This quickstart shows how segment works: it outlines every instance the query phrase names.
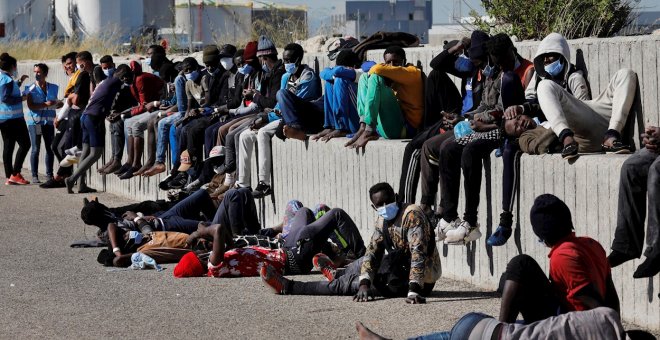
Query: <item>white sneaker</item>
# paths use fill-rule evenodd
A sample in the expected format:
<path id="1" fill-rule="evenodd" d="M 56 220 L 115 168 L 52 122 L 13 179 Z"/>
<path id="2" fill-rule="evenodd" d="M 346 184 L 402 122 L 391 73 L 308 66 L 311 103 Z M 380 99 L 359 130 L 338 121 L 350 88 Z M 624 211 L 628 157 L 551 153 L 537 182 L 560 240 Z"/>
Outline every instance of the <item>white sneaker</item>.
<path id="1" fill-rule="evenodd" d="M 60 166 L 65 167 L 70 167 L 79 162 L 79 157 L 70 155 L 68 155 L 60 162 Z"/>
<path id="2" fill-rule="evenodd" d="M 435 231 L 436 237 L 435 236 L 436 242 L 437 242 L 445 240 L 448 231 L 456 229 L 459 225 L 462 222 L 460 218 L 456 218 L 453 222 L 447 222 L 443 219 L 445 218 L 440 218 L 440 220 L 437 224 Z"/>
<path id="3" fill-rule="evenodd" d="M 468 222 L 464 221 L 455 229 L 447 231 L 446 236 L 445 243 L 453 245 L 463 245 L 476 240 L 482 236 L 482 235 L 479 229 L 479 225 L 478 222 L 474 228 Z"/>
<path id="4" fill-rule="evenodd" d="M 73 146 L 75 147 L 65 150 L 65 154 L 67 155 L 74 156 L 76 155 L 76 153 L 80 152 L 77 146 Z"/>

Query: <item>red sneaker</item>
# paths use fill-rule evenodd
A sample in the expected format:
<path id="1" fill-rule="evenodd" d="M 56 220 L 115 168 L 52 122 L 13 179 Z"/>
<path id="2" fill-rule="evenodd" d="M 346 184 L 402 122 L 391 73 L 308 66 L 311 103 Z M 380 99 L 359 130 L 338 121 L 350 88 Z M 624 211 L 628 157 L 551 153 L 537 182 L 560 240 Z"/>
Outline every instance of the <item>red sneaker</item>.
<path id="1" fill-rule="evenodd" d="M 328 281 L 333 281 L 336 273 L 336 268 L 334 264 L 330 258 L 326 255 L 322 253 L 318 253 L 313 258 L 313 263 L 314 267 L 322 273 Z"/>
<path id="2" fill-rule="evenodd" d="M 30 182 L 24 179 L 22 175 L 19 173 L 20 174 L 11 175 L 9 179 L 6 181 L 9 182 L 10 184 L 21 185 L 25 185 L 30 184 Z"/>
<path id="3" fill-rule="evenodd" d="M 285 294 L 285 287 L 288 280 L 283 277 L 272 265 L 264 264 L 260 270 L 260 275 L 263 281 L 277 294 Z"/>

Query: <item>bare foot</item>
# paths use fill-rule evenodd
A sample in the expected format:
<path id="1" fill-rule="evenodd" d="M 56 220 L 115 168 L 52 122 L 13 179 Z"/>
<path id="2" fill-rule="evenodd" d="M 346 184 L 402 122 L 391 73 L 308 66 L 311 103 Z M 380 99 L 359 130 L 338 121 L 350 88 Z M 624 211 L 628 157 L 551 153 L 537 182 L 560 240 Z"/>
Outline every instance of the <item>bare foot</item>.
<path id="1" fill-rule="evenodd" d="M 320 139 L 333 132 L 334 131 L 336 131 L 333 129 L 324 129 L 324 130 L 317 134 L 312 136 L 311 139 L 315 141 Z"/>
<path id="2" fill-rule="evenodd" d="M 364 133 L 366 125 L 363 122 L 362 124 L 361 122 L 360 127 L 356 133 L 354 135 L 344 146 L 350 148 L 352 148 L 354 143 L 358 140 L 360 136 Z"/>
<path id="3" fill-rule="evenodd" d="M 291 139 L 295 139 L 303 141 L 306 139 L 306 135 L 304 131 L 285 125 L 283 129 L 283 132 L 286 137 Z"/>
<path id="4" fill-rule="evenodd" d="M 379 138 L 378 134 L 374 131 L 370 132 L 364 131 L 360 136 L 356 142 L 350 147 L 358 149 L 360 148 L 364 148 L 368 142 L 372 140 L 376 140 Z"/>
<path id="5" fill-rule="evenodd" d="M 333 138 L 344 137 L 347 135 L 347 132 L 342 130 L 333 130 L 332 132 L 326 135 L 322 138 L 321 137 L 321 141 L 325 141 L 326 143 Z"/>
<path id="6" fill-rule="evenodd" d="M 382 340 L 387 339 L 373 332 L 367 328 L 360 322 L 356 322 L 356 329 L 358 332 L 359 338 L 362 340 Z"/>

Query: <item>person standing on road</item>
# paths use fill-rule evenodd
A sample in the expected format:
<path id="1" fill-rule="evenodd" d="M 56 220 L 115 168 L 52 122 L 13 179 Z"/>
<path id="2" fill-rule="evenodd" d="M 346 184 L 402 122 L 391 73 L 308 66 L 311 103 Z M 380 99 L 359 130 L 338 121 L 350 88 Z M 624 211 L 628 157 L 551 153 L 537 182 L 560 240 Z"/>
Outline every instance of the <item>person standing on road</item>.
<path id="1" fill-rule="evenodd" d="M 23 114 L 22 101 L 22 96 L 20 90 L 21 81 L 13 79 L 17 76 L 17 60 L 5 52 L 0 55 L 0 129 L 3 141 L 3 160 L 5 171 L 6 180 L 5 185 L 25 185 L 31 183 L 25 180 L 21 174 L 22 165 L 30 148 L 30 140 L 25 119 Z M 12 164 L 12 158 L 16 144 L 18 144 L 18 150 L 14 161 Z"/>

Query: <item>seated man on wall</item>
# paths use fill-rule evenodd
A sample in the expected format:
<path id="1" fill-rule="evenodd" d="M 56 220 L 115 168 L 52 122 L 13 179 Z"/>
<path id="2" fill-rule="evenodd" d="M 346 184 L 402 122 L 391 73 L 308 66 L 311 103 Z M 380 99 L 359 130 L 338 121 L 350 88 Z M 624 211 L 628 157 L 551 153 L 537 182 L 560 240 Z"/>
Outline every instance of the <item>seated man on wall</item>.
<path id="1" fill-rule="evenodd" d="M 235 181 L 232 175 L 228 173 L 224 187 L 232 185 L 237 182 L 239 187 L 251 187 L 251 160 L 255 145 L 257 146 L 258 156 L 258 171 L 259 181 L 257 186 L 252 193 L 255 198 L 260 198 L 272 194 L 271 181 L 272 156 L 271 147 L 271 141 L 277 130 L 280 123 L 280 119 L 273 119 L 271 123 L 267 114 L 263 114 L 258 118 L 254 119 L 251 125 L 241 133 L 239 140 L 239 151 L 238 174 Z M 277 93 L 282 87 L 282 79 L 286 73 L 283 61 L 278 59 L 277 49 L 272 41 L 263 35 L 259 40 L 257 55 L 262 64 L 263 76 L 260 90 L 253 93 L 253 100 L 266 112 L 271 112 L 277 105 Z"/>
<path id="2" fill-rule="evenodd" d="M 336 60 L 336 66 L 333 68 L 328 67 L 321 71 L 320 76 L 324 83 L 325 92 L 323 97 L 324 101 L 324 130 L 312 137 L 313 140 L 321 140 L 326 142 L 335 137 L 343 137 L 349 134 L 355 133 L 359 128 L 359 117 L 357 111 L 357 84 L 361 69 L 359 69 L 360 63 L 358 55 L 351 50 L 344 50 L 338 53 Z"/>
<path id="3" fill-rule="evenodd" d="M 321 270 L 330 282 L 299 282 L 284 278 L 272 266 L 264 266 L 261 271 L 261 278 L 278 294 L 301 295 L 354 295 L 354 300 L 360 302 L 367 301 L 376 294 L 388 297 L 406 296 L 405 302 L 414 304 L 427 302 L 425 298 L 431 292 L 440 273 L 440 260 L 434 238 L 432 225 L 417 205 L 400 204 L 397 200 L 394 191 L 388 183 L 379 183 L 370 188 L 369 192 L 372 206 L 379 214 L 371 240 L 363 257 L 350 264 L 344 271 L 335 273 L 331 270 Z"/>
<path id="4" fill-rule="evenodd" d="M 493 71 L 484 73 L 491 73 L 484 82 L 484 90 L 481 103 L 476 110 L 466 113 L 466 116 L 473 118 L 470 126 L 475 132 L 456 138 L 448 138 L 441 146 L 439 161 L 442 195 L 440 206 L 443 215 L 436 231 L 438 239 L 450 244 L 462 244 L 476 240 L 482 235 L 479 230 L 478 217 L 483 163 L 485 158 L 489 157 L 492 151 L 501 146 L 504 140 L 500 125 L 504 108 L 524 103 L 522 79 L 526 79 L 532 67 L 530 62 L 518 57 L 511 39 L 505 34 L 497 34 L 488 43 L 489 60 L 493 63 Z M 458 215 L 458 210 L 461 170 L 464 178 L 465 208 L 462 222 Z"/>
<path id="5" fill-rule="evenodd" d="M 524 114 L 532 115 L 540 109 L 551 124 L 552 129 L 563 144 L 562 156 L 567 159 L 576 157 L 579 151 L 587 152 L 600 151 L 619 153 L 629 153 L 631 149 L 630 141 L 624 140 L 623 131 L 633 104 L 637 86 L 637 76 L 631 69 L 622 69 L 616 72 L 607 86 L 596 99 L 587 100 L 580 77 L 570 75 L 575 71 L 567 59 L 565 49 L 569 49 L 565 40 L 559 33 L 552 33 L 547 36 L 537 52 L 537 56 L 534 60 L 534 67 L 537 75 L 527 88 L 525 96 L 529 104 L 514 107 L 515 111 L 506 115 Z"/>
<path id="6" fill-rule="evenodd" d="M 542 71 L 535 70 L 534 75 L 526 88 L 526 103 L 522 105 L 512 106 L 505 110 L 504 116 L 508 121 L 515 120 L 526 107 L 533 109 L 526 110 L 524 115 L 528 117 L 537 117 L 545 121 L 543 114 L 536 103 L 536 87 L 542 80 L 547 79 L 557 83 L 579 100 L 590 100 L 590 95 L 587 83 L 582 72 L 570 63 L 570 49 L 568 43 L 561 35 L 551 34 L 540 43 L 533 63 L 538 67 L 543 66 Z M 516 189 L 519 185 L 519 175 L 520 146 L 516 140 L 506 141 L 503 150 L 503 180 L 502 211 L 498 228 L 492 236 L 487 241 L 489 245 L 494 246 L 504 245 L 512 233 L 513 213 L 512 215 Z M 544 123 L 546 128 L 550 128 L 550 123 Z M 527 124 L 528 119 L 524 119 L 523 123 Z"/>
<path id="7" fill-rule="evenodd" d="M 139 170 L 145 171 L 148 169 L 142 169 L 142 156 L 144 149 L 144 131 L 146 130 L 149 119 L 158 114 L 154 107 L 150 106 L 148 112 L 147 104 L 160 99 L 164 90 L 165 82 L 157 76 L 150 73 L 143 72 L 141 64 L 136 61 L 131 61 L 130 65 L 132 70 L 135 75 L 135 79 L 131 87 L 131 91 L 138 105 L 128 112 L 123 113 L 122 119 L 124 120 L 124 132 L 128 139 L 127 146 L 128 159 L 122 168 L 123 172 L 118 174 L 121 179 L 127 179 L 135 176 Z"/>
<path id="8" fill-rule="evenodd" d="M 430 138 L 423 143 L 420 157 L 421 187 L 421 195 L 420 208 L 428 215 L 432 215 L 437 194 L 440 177 L 439 173 L 440 153 L 445 142 L 455 137 L 453 128 L 462 118 L 451 112 L 445 112 L 443 119 L 446 131 Z M 469 76 L 464 73 L 455 73 L 465 77 L 464 82 L 463 105 L 461 109 L 461 117 L 466 113 L 476 110 L 481 103 L 485 80 L 490 77 L 492 72 L 486 43 L 491 39 L 489 35 L 481 31 L 474 31 L 471 36 L 468 52 L 470 62 L 473 66 L 473 72 Z M 432 60 L 431 65 L 438 63 L 437 67 L 447 63 L 446 59 L 453 53 L 457 53 L 463 47 L 463 43 L 458 43 Z M 466 69 L 466 66 L 460 66 L 463 61 L 458 56 L 451 68 Z M 406 185 L 402 185 L 406 200 L 413 195 Z M 429 77 L 429 81 L 438 76 L 434 68 Z M 432 109 L 436 106 L 432 105 L 426 109 Z"/>
<path id="9" fill-rule="evenodd" d="M 660 143 L 660 127 L 648 126 L 643 136 L 644 147 L 626 160 L 621 168 L 619 189 L 617 226 L 612 244 L 612 251 L 607 258 L 611 266 L 615 267 L 629 260 L 640 257 L 642 253 L 644 234 L 644 225 L 648 194 L 648 219 L 646 241 L 647 248 L 644 253 L 646 259 L 636 270 L 633 275 L 634 278 L 654 277 L 660 270 L 660 246 L 659 242 L 660 228 L 660 161 L 658 144 Z"/>
<path id="10" fill-rule="evenodd" d="M 519 312 L 527 324 L 568 312 L 589 310 L 599 307 L 609 307 L 619 313 L 619 299 L 612 279 L 610 267 L 603 248 L 597 241 L 588 237 L 576 237 L 569 208 L 557 197 L 549 194 L 545 194 L 536 198 L 530 213 L 530 219 L 535 235 L 551 249 L 549 255 L 549 279 L 535 260 L 528 255 L 518 255 L 509 262 L 503 277 L 502 297 L 499 321 L 511 323 L 516 321 Z"/>
<path id="11" fill-rule="evenodd" d="M 286 73 L 282 78 L 282 83 L 287 85 L 281 87 L 276 96 L 280 113 L 283 121 L 283 136 L 304 141 L 307 133 L 317 133 L 322 129 L 324 119 L 322 93 L 320 79 L 314 70 L 307 65 L 302 63 L 304 55 L 304 49 L 298 44 L 293 43 L 286 46 L 282 58 Z"/>
<path id="12" fill-rule="evenodd" d="M 421 70 L 411 64 L 407 64 L 405 50 L 398 46 L 389 46 L 384 53 L 384 63 L 374 65 L 369 71 L 369 75 L 360 79 L 358 87 L 358 113 L 360 117 L 360 128 L 356 134 L 345 146 L 353 148 L 365 147 L 369 140 L 376 140 L 381 136 L 387 139 L 411 138 L 415 136 L 422 125 L 424 106 L 424 86 Z"/>
<path id="13" fill-rule="evenodd" d="M 480 104 L 482 87 L 479 66 L 484 64 L 484 42 L 490 38 L 487 33 L 477 30 L 472 33 L 471 38 L 464 37 L 461 41 L 456 40 L 449 42 L 443 46 L 443 51 L 433 58 L 430 63 L 431 71 L 426 79 L 425 98 L 425 117 L 423 123 L 423 130 L 410 141 L 406 145 L 403 158 L 398 192 L 402 201 L 406 203 L 414 203 L 416 199 L 416 193 L 422 167 L 421 163 L 425 161 L 421 150 L 426 141 L 433 139 L 453 129 L 454 124 L 458 122 L 463 113 L 473 110 Z M 460 92 L 449 75 L 461 78 Z M 474 39 L 474 48 L 472 48 L 472 39 Z M 424 168 L 428 174 L 429 167 Z"/>

